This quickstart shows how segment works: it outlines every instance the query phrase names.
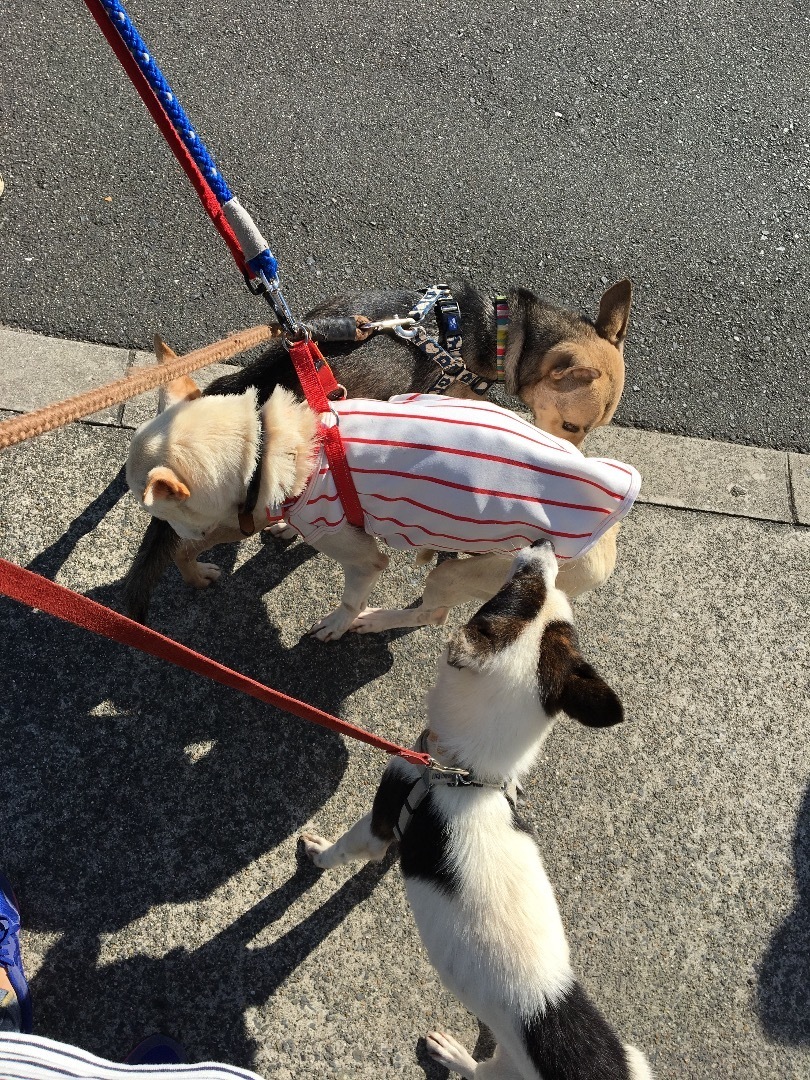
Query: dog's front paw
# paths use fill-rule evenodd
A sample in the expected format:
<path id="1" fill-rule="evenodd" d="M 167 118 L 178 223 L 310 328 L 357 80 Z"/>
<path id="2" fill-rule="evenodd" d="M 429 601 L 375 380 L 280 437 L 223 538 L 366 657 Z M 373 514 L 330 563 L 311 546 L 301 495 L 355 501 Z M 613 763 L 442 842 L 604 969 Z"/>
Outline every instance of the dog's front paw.
<path id="1" fill-rule="evenodd" d="M 352 624 L 355 616 L 344 607 L 340 607 L 312 626 L 309 631 L 309 635 L 325 642 L 337 640 L 342 637 Z"/>
<path id="2" fill-rule="evenodd" d="M 452 1037 L 444 1033 L 434 1031 L 427 1034 L 426 1039 L 427 1050 L 431 1057 L 446 1068 L 459 1074 L 467 1080 L 472 1080 L 476 1071 L 477 1064 L 468 1052 L 465 1047 Z"/>
<path id="3" fill-rule="evenodd" d="M 295 539 L 299 536 L 298 532 L 291 526 L 283 520 L 279 520 L 268 527 L 266 531 L 275 538 L 287 541 L 291 541 Z"/>
<path id="4" fill-rule="evenodd" d="M 186 583 L 196 588 L 201 589 L 209 587 L 212 583 L 219 580 L 222 572 L 216 564 L 195 561 L 181 570 L 182 575 Z"/>
<path id="5" fill-rule="evenodd" d="M 329 868 L 329 863 L 326 857 L 326 853 L 332 848 L 331 842 L 315 834 L 309 833 L 302 833 L 300 839 L 302 848 L 309 859 L 318 867 L 324 869 Z"/>

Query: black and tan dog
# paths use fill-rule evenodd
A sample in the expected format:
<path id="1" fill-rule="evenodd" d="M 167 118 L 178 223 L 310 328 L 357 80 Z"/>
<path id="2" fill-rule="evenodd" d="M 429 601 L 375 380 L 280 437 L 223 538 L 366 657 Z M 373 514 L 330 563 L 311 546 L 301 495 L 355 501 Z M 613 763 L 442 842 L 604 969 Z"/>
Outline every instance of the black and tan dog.
<path id="1" fill-rule="evenodd" d="M 531 410 L 537 426 L 578 446 L 592 428 L 609 423 L 619 403 L 624 383 L 623 348 L 629 321 L 632 288 L 624 279 L 610 287 L 602 297 L 595 321 L 543 300 L 523 288 L 508 292 L 509 324 L 503 379 L 506 392 L 523 400 Z M 432 361 L 408 342 L 388 334 L 378 334 L 363 343 L 325 343 L 321 346 L 339 382 L 347 388 L 350 397 L 388 398 L 396 394 L 428 391 L 438 372 Z M 201 541 L 182 542 L 166 522 L 152 519 L 125 582 L 124 601 L 127 613 L 139 620 L 146 620 L 152 590 L 172 560 L 188 584 L 203 589 L 220 576 L 217 566 L 196 561 L 198 555 L 216 544 L 241 540 L 240 532 L 227 527 Z M 464 363 L 474 373 L 493 382 L 497 379 L 495 309 L 491 298 L 468 283 L 455 283 L 449 286 L 461 312 Z M 262 405 L 278 385 L 299 392 L 300 386 L 288 353 L 280 342 L 275 342 L 253 363 L 209 384 L 203 395 L 240 394 L 252 386 L 258 389 L 258 405 Z M 415 290 L 392 290 L 335 297 L 306 314 L 305 322 L 334 316 L 362 315 L 374 322 L 407 313 L 421 294 Z M 610 533 L 601 550 L 615 562 L 615 539 Z M 466 386 L 457 382 L 447 392 L 456 396 L 474 396 Z M 188 393 L 189 379 L 178 390 L 180 397 Z"/>
<path id="2" fill-rule="evenodd" d="M 624 718 L 618 696 L 579 653 L 567 598 L 555 587 L 556 561 L 550 544 L 545 539 L 517 554 L 510 582 L 453 635 L 439 662 L 437 680 L 427 697 L 428 726 L 416 747 L 430 754 L 437 767 L 424 769 L 394 758 L 384 773 L 370 812 L 333 844 L 313 833 L 302 834 L 303 848 L 317 866 L 327 869 L 353 861 L 381 860 L 395 838 L 399 840 L 401 866 L 408 898 L 423 943 L 444 985 L 493 1032 L 497 1045 L 494 1058 L 479 1065 L 454 1037 L 435 1031 L 426 1036 L 430 1055 L 468 1080 L 651 1080 L 649 1065 L 640 1050 L 623 1044 L 588 995 L 572 969 L 562 921 L 535 842 L 515 812 L 509 790 L 529 770 L 560 709 L 591 728 L 612 726 Z"/>

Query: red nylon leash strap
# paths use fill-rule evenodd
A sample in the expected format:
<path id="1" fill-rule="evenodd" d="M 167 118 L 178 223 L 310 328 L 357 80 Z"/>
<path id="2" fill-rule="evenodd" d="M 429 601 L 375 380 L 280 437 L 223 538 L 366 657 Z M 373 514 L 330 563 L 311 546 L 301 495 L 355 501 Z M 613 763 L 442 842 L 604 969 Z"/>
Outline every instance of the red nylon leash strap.
<path id="1" fill-rule="evenodd" d="M 85 0 L 86 5 L 150 113 L 161 133 L 189 179 L 211 221 L 228 246 L 234 259 L 243 275 L 254 277 L 253 273 L 247 265 L 240 245 L 221 209 L 217 198 L 178 134 L 164 109 L 99 0 Z"/>
<path id="2" fill-rule="evenodd" d="M 12 599 L 119 643 L 130 646 L 253 697 L 299 717 L 360 741 L 417 765 L 428 766 L 431 760 L 429 755 L 401 747 L 299 700 L 272 689 L 134 621 L 86 597 L 0 558 L 0 592 Z"/>
<path id="3" fill-rule="evenodd" d="M 308 405 L 318 414 L 330 413 L 330 405 L 327 394 L 339 389 L 331 369 L 315 343 L 308 339 L 290 344 L 290 354 Z M 354 527 L 364 530 L 364 515 L 347 460 L 339 429 L 337 424 L 331 426 L 321 425 L 320 433 L 339 497 L 348 521 Z"/>

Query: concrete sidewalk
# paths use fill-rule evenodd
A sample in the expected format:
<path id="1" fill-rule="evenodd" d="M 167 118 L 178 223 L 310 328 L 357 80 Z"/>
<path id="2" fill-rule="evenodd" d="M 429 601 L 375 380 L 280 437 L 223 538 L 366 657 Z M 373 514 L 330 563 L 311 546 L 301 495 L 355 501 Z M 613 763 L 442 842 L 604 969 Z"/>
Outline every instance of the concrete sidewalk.
<path id="1" fill-rule="evenodd" d="M 395 865 L 320 874 L 297 860 L 296 836 L 307 824 L 333 836 L 367 810 L 384 761 L 379 754 L 6 601 L 0 603 L 3 691 L 0 697 L 6 813 L 0 840 L 0 862 L 19 888 L 39 1032 L 120 1060 L 139 1037 L 158 1028 L 183 1040 L 193 1060 L 218 1059 L 252 1067 L 268 1077 L 438 1077 L 446 1074 L 426 1060 L 421 1035 L 440 1025 L 474 1046 L 477 1023 L 442 988 L 422 953 Z M 588 731 L 562 718 L 527 788 L 527 804 L 564 916 L 576 969 L 623 1037 L 647 1051 L 660 1078 L 749 1077 L 806 1078 L 810 1072 L 810 748 L 805 734 L 810 656 L 806 626 L 810 553 L 810 470 L 803 456 L 610 428 L 591 437 L 588 450 L 633 461 L 645 477 L 643 498 L 621 531 L 618 571 L 603 589 L 576 602 L 583 649 L 623 696 L 629 720 L 613 732 Z M 401 742 L 421 728 L 424 697 L 446 629 L 346 639 L 328 648 L 300 635 L 339 596 L 339 569 L 298 542 L 280 552 L 256 538 L 214 556 L 229 573 L 208 593 L 190 593 L 172 570 L 155 595 L 154 627 L 264 681 Z M 146 400 L 11 449 L 0 456 L 0 554 L 113 606 L 147 520 L 125 493 L 121 470 L 131 430 L 155 405 Z M 0 408 L 9 414 L 79 390 L 76 347 L 0 329 Z M 87 346 L 89 385 L 114 377 L 139 358 L 121 350 Z M 423 575 L 398 555 L 380 587 L 388 600 L 409 602 Z M 66 348 L 63 379 L 53 356 Z"/>

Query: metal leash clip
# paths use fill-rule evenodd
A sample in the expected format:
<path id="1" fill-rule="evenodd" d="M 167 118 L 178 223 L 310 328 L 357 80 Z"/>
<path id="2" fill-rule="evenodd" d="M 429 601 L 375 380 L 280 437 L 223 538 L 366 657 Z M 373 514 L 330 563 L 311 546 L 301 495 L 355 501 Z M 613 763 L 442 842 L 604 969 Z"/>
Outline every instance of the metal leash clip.
<path id="1" fill-rule="evenodd" d="M 403 317 L 394 316 L 376 321 L 364 323 L 362 329 L 365 331 L 383 331 L 392 330 L 398 332 L 403 329 L 407 329 L 416 325 L 416 321 L 411 315 Z"/>

